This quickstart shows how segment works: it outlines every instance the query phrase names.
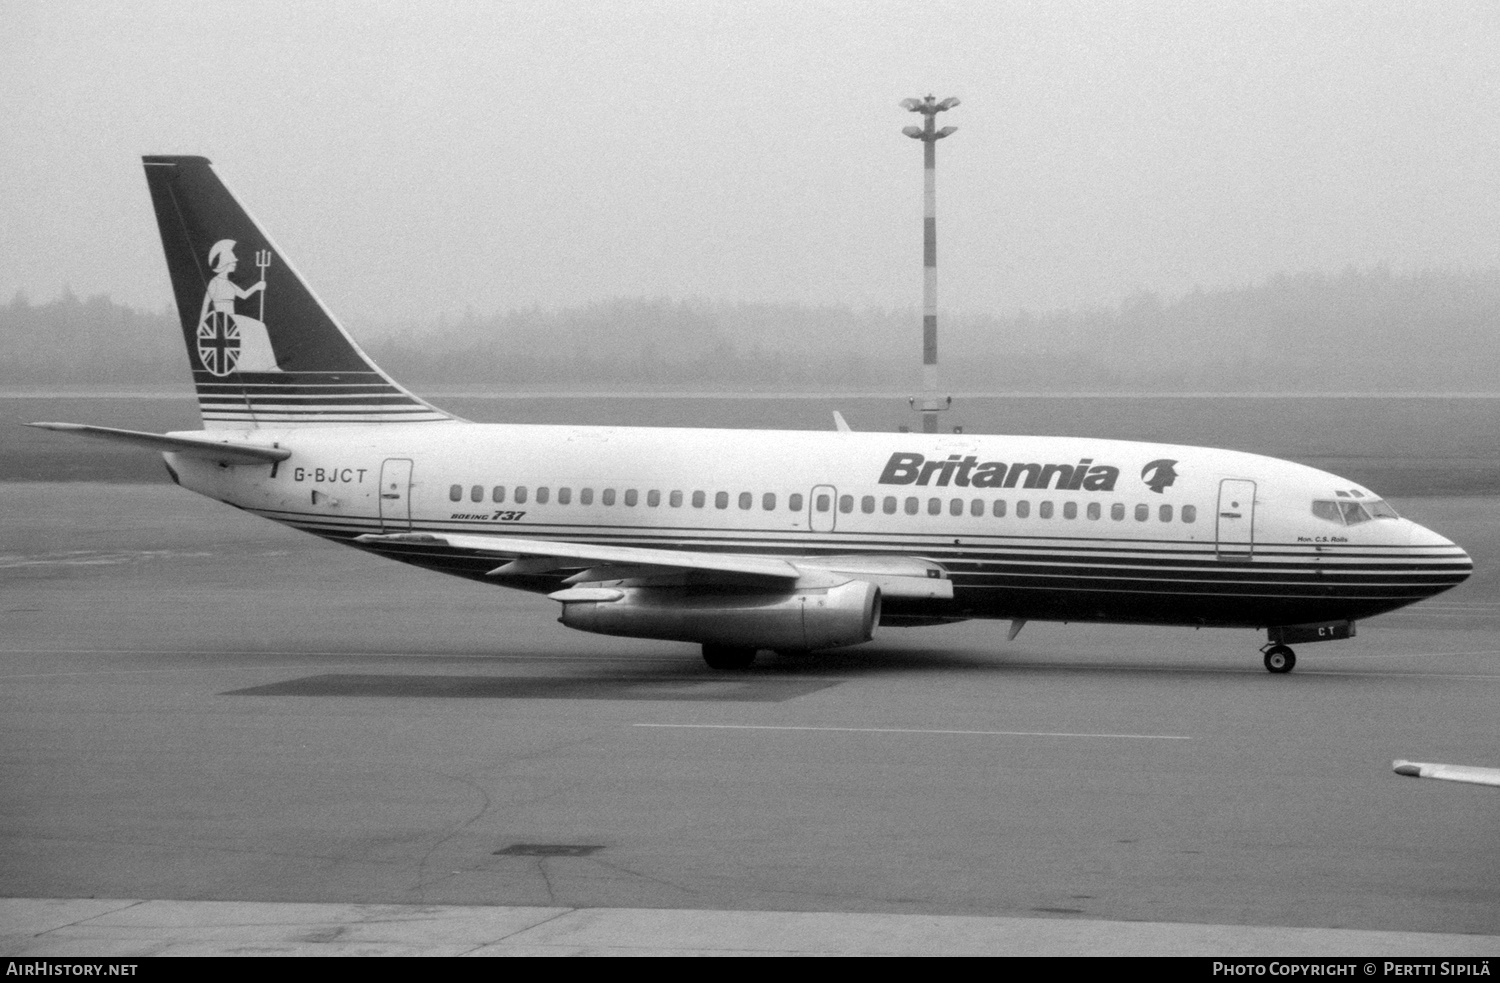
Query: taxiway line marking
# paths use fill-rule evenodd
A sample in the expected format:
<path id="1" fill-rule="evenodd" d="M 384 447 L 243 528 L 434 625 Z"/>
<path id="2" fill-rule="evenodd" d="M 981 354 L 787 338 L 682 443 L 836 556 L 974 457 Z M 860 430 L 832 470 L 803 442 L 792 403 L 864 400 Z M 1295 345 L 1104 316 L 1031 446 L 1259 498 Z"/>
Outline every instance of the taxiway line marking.
<path id="1" fill-rule="evenodd" d="M 918 734 L 976 736 L 1028 736 L 1074 738 L 1099 738 L 1161 740 L 1191 740 L 1191 736 L 1100 733 L 1040 732 L 965 730 L 903 728 L 847 727 L 774 725 L 680 724 L 676 723 L 635 723 L 633 727 L 648 728 L 704 729 L 787 731 Z"/>

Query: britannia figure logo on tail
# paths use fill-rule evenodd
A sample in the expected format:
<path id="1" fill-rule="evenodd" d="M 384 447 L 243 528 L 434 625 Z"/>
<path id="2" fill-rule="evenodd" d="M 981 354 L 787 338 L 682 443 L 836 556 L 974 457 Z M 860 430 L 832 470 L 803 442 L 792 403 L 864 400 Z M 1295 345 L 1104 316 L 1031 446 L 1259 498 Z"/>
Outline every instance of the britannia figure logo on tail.
<path id="1" fill-rule="evenodd" d="M 256 264 L 261 274 L 260 281 L 247 288 L 241 288 L 229 278 L 238 266 L 234 240 L 225 239 L 215 243 L 209 251 L 208 260 L 216 275 L 210 280 L 204 295 L 197 332 L 197 349 L 201 363 L 211 375 L 222 377 L 234 372 L 280 372 L 264 322 L 266 280 L 265 273 L 271 262 L 270 250 L 256 251 Z M 236 301 L 245 300 L 260 293 L 259 319 L 236 312 Z"/>

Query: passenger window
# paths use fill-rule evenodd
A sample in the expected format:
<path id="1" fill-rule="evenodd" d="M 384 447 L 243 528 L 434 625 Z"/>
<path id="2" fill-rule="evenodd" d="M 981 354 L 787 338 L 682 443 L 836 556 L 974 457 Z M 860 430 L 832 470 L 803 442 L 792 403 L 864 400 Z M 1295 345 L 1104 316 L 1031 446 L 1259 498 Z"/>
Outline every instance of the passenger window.
<path id="1" fill-rule="evenodd" d="M 876 500 L 874 496 L 867 495 L 862 497 L 861 502 L 861 511 L 865 514 L 874 514 L 876 506 Z"/>
<path id="2" fill-rule="evenodd" d="M 593 504 L 594 493 L 592 488 L 581 488 L 579 495 L 580 504 L 586 506 Z"/>
<path id="3" fill-rule="evenodd" d="M 571 501 L 571 489 L 568 487 L 563 487 L 558 490 L 558 504 L 563 505 L 568 505 Z"/>
<path id="4" fill-rule="evenodd" d="M 632 508 L 638 504 L 638 493 L 636 489 L 629 489 L 624 492 L 624 504 Z"/>
<path id="5" fill-rule="evenodd" d="M 536 491 L 536 504 L 545 504 L 549 501 L 550 495 L 550 490 L 548 486 L 541 486 Z"/>
<path id="6" fill-rule="evenodd" d="M 729 500 L 729 494 L 725 491 L 718 491 L 715 496 L 715 507 L 720 510 L 728 508 Z"/>
<path id="7" fill-rule="evenodd" d="M 1030 503 L 1026 500 L 1020 500 L 1016 506 L 1016 516 L 1023 519 L 1028 517 L 1030 513 Z"/>
<path id="8" fill-rule="evenodd" d="M 797 512 L 802 511 L 803 505 L 803 496 L 799 493 L 794 493 L 788 496 L 788 507 L 790 511 Z"/>
<path id="9" fill-rule="evenodd" d="M 706 492 L 699 490 L 693 492 L 691 501 L 694 508 L 704 508 L 706 504 Z"/>
<path id="10" fill-rule="evenodd" d="M 470 494 L 471 501 L 476 502 L 483 502 L 485 497 L 484 488 L 478 484 L 471 487 Z"/>
<path id="11" fill-rule="evenodd" d="M 982 517 L 985 513 L 985 503 L 983 499 L 975 499 L 971 500 L 970 507 L 970 515 L 974 517 Z"/>
<path id="12" fill-rule="evenodd" d="M 949 513 L 953 516 L 962 516 L 964 513 L 964 501 L 958 498 L 950 499 L 949 508 Z"/>
<path id="13" fill-rule="evenodd" d="M 994 517 L 1001 518 L 1005 517 L 1007 513 L 1007 502 L 1003 499 L 996 499 L 993 504 L 992 513 Z"/>
<path id="14" fill-rule="evenodd" d="M 1039 518 L 1044 519 L 1048 519 L 1052 518 L 1054 509 L 1052 501 L 1042 501 L 1039 507 Z"/>
<path id="15" fill-rule="evenodd" d="M 607 488 L 602 491 L 601 498 L 601 504 L 605 506 L 614 506 L 616 499 L 616 493 L 614 488 Z"/>
<path id="16" fill-rule="evenodd" d="M 893 496 L 884 496 L 882 503 L 882 510 L 884 514 L 891 515 L 896 514 L 898 507 L 898 500 Z"/>
<path id="17" fill-rule="evenodd" d="M 679 490 L 672 490 L 669 496 L 669 505 L 673 508 L 680 508 L 683 503 L 683 492 Z"/>
<path id="18" fill-rule="evenodd" d="M 839 499 L 839 513 L 846 514 L 852 513 L 854 505 L 854 500 L 852 495 L 842 495 Z"/>
<path id="19" fill-rule="evenodd" d="M 1125 517 L 1125 506 L 1121 503 L 1112 503 L 1110 513 L 1111 519 L 1115 521 L 1122 521 Z"/>
<path id="20" fill-rule="evenodd" d="M 829 495 L 825 494 L 819 494 L 815 496 L 814 502 L 815 510 L 821 513 L 830 511 L 831 507 L 831 500 Z"/>
<path id="21" fill-rule="evenodd" d="M 1194 523 L 1196 520 L 1196 507 L 1192 505 L 1184 505 L 1181 511 L 1181 515 L 1183 523 Z"/>
<path id="22" fill-rule="evenodd" d="M 451 501 L 458 502 L 462 500 L 463 491 L 462 486 L 458 484 L 450 485 L 450 491 L 449 496 Z"/>
<path id="23" fill-rule="evenodd" d="M 514 491 L 514 502 L 518 504 L 522 504 L 526 503 L 528 495 L 526 486 L 517 486 Z"/>
<path id="24" fill-rule="evenodd" d="M 1100 520 L 1102 513 L 1100 503 L 1096 502 L 1089 502 L 1086 509 L 1087 518 L 1091 520 Z"/>
<path id="25" fill-rule="evenodd" d="M 1164 504 L 1159 507 L 1159 517 L 1161 522 L 1171 522 L 1173 518 L 1173 506 L 1168 504 Z"/>
<path id="26" fill-rule="evenodd" d="M 659 490 L 654 489 L 647 492 L 647 506 L 654 508 L 659 507 L 661 503 L 661 494 Z"/>
<path id="27" fill-rule="evenodd" d="M 1136 521 L 1144 522 L 1148 520 L 1150 510 L 1148 505 L 1144 504 L 1135 505 L 1134 514 Z"/>
<path id="28" fill-rule="evenodd" d="M 747 491 L 739 494 L 738 501 L 738 505 L 741 510 L 748 510 L 752 508 L 753 504 L 753 494 Z"/>
<path id="29" fill-rule="evenodd" d="M 776 507 L 776 497 L 775 493 L 765 493 L 762 497 L 762 509 L 768 511 L 774 511 Z"/>
<path id="30" fill-rule="evenodd" d="M 503 503 L 506 497 L 505 486 L 495 486 L 492 490 L 492 501 L 497 504 Z"/>
<path id="31" fill-rule="evenodd" d="M 904 505 L 904 510 L 907 515 L 914 516 L 918 514 L 919 508 L 919 499 L 916 497 L 906 497 Z"/>
<path id="32" fill-rule="evenodd" d="M 929 515 L 935 516 L 941 514 L 942 507 L 942 503 L 939 498 L 933 497 L 928 500 L 928 504 L 927 511 Z"/>
<path id="33" fill-rule="evenodd" d="M 1065 502 L 1063 508 L 1063 514 L 1065 519 L 1073 520 L 1077 518 L 1078 511 L 1077 502 Z"/>

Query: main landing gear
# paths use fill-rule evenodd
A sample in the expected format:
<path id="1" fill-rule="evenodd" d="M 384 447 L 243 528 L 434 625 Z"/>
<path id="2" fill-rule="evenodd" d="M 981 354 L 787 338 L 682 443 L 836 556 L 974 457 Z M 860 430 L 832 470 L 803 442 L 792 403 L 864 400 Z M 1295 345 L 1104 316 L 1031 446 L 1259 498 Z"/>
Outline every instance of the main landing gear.
<path id="1" fill-rule="evenodd" d="M 1294 668 L 1297 658 L 1292 648 L 1283 644 L 1272 644 L 1263 649 L 1265 667 L 1269 672 L 1278 674 L 1290 672 Z"/>
<path id="2" fill-rule="evenodd" d="M 702 647 L 703 657 L 708 667 L 719 670 L 740 670 L 748 668 L 757 656 L 757 649 L 709 644 L 705 643 Z"/>

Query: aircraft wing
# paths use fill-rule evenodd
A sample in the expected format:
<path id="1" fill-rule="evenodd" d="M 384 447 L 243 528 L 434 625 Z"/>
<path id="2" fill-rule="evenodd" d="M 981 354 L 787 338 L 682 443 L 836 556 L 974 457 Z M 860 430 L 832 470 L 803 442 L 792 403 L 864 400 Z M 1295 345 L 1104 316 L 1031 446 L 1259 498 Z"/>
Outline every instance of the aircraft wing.
<path id="1" fill-rule="evenodd" d="M 1494 768 L 1405 761 L 1399 759 L 1393 762 L 1393 770 L 1398 774 L 1414 777 L 1430 778 L 1500 787 L 1500 768 Z"/>
<path id="2" fill-rule="evenodd" d="M 952 585 L 943 568 L 932 561 L 902 556 L 857 556 L 777 557 L 752 554 L 714 553 L 521 538 L 487 534 L 364 534 L 355 541 L 366 544 L 425 544 L 495 553 L 498 557 L 514 557 L 489 572 L 491 576 L 536 574 L 569 569 L 581 570 L 565 582 L 584 583 L 697 571 L 705 574 L 770 580 L 784 584 L 788 588 L 826 586 L 857 579 L 871 582 L 889 597 L 952 598 Z"/>
<path id="3" fill-rule="evenodd" d="M 167 435 L 80 424 L 51 422 L 37 422 L 25 425 L 32 427 L 132 445 L 163 452 L 171 452 L 229 465 L 254 464 L 273 464 L 291 457 L 291 450 L 246 442 L 182 435 Z"/>

